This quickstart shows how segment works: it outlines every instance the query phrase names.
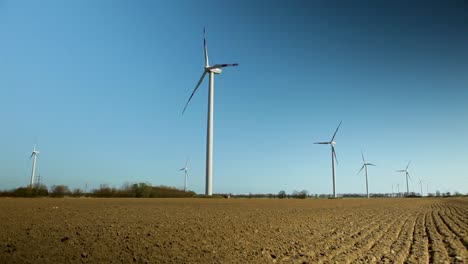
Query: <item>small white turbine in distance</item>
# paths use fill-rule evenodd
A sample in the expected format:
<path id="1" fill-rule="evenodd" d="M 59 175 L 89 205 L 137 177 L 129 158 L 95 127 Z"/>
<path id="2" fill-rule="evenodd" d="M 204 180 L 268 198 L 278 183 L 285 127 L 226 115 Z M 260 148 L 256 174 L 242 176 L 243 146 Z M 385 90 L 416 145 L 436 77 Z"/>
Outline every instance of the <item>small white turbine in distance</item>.
<path id="1" fill-rule="evenodd" d="M 332 158 L 332 170 L 333 188 L 333 197 L 336 198 L 336 187 L 335 168 L 335 159 L 337 164 L 338 162 L 336 156 L 335 149 L 334 147 L 336 143 L 334 140 L 335 137 L 341 125 L 342 121 L 341 120 L 333 135 L 330 141 L 328 142 L 317 142 L 313 144 L 324 144 L 329 145 L 331 146 Z"/>
<path id="2" fill-rule="evenodd" d="M 30 157 L 30 159 L 33 158 L 32 169 L 31 177 L 30 182 L 30 188 L 33 188 L 34 184 L 34 180 L 35 172 L 36 167 L 37 157 L 40 152 L 37 150 L 36 149 L 36 145 L 34 145 L 34 148 L 32 153 Z"/>
<path id="3" fill-rule="evenodd" d="M 187 192 L 187 182 L 188 174 L 188 170 L 187 163 L 188 165 L 188 160 L 187 160 L 184 167 L 179 170 L 180 171 L 184 171 L 185 176 L 184 191 L 185 192 Z"/>
<path id="4" fill-rule="evenodd" d="M 422 186 L 423 182 L 421 178 L 419 178 L 419 182 L 421 193 L 421 197 L 423 197 L 423 187 Z"/>
<path id="5" fill-rule="evenodd" d="M 409 195 L 409 187 L 408 180 L 410 177 L 408 170 L 408 169 L 410 165 L 411 161 L 411 159 L 406 167 L 406 169 L 402 170 L 398 170 L 395 172 L 405 172 L 406 178 L 407 191 L 407 195 Z"/>
<path id="6" fill-rule="evenodd" d="M 205 195 L 212 196 L 212 174 L 213 152 L 213 138 L 214 98 L 214 74 L 219 74 L 222 72 L 221 68 L 233 66 L 238 66 L 238 63 L 230 64 L 216 64 L 212 66 L 209 65 L 206 37 L 205 28 L 204 31 L 204 43 L 205 65 L 203 73 L 196 86 L 189 98 L 182 112 L 183 115 L 189 103 L 192 98 L 207 74 L 209 74 L 209 85 L 208 105 L 207 136 L 206 159 L 206 178 Z"/>
<path id="7" fill-rule="evenodd" d="M 365 170 L 366 182 L 366 186 L 367 198 L 369 198 L 368 181 L 368 173 L 367 166 L 377 166 L 371 163 L 366 163 L 365 159 L 362 152 L 361 152 L 363 163 L 363 165 L 357 174 L 358 175 L 364 168 Z M 392 184 L 392 188 L 393 190 L 393 186 Z"/>

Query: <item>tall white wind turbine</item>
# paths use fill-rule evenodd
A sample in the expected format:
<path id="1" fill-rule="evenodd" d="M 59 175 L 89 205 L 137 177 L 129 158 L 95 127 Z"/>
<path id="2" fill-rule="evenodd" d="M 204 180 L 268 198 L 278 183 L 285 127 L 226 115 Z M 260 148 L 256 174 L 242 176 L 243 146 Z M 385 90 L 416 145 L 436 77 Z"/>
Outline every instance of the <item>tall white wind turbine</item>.
<path id="1" fill-rule="evenodd" d="M 32 153 L 30 157 L 30 159 L 33 158 L 32 169 L 31 177 L 30 182 L 30 188 L 33 188 L 34 184 L 35 169 L 36 167 L 37 157 L 40 151 L 36 150 L 36 145 L 34 145 L 34 148 Z"/>
<path id="2" fill-rule="evenodd" d="M 362 155 L 363 165 L 357 174 L 359 174 L 364 168 L 365 170 L 366 182 L 366 186 L 367 198 L 369 198 L 368 183 L 368 171 L 367 166 L 377 166 L 371 163 L 366 163 L 365 159 L 364 158 L 362 151 L 361 153 Z M 393 190 L 393 186 L 392 184 L 392 188 Z"/>
<path id="3" fill-rule="evenodd" d="M 334 140 L 335 137 L 341 125 L 342 121 L 341 120 L 333 135 L 330 141 L 328 142 L 317 142 L 313 144 L 326 144 L 331 146 L 332 160 L 332 170 L 333 188 L 333 197 L 336 198 L 336 187 L 335 168 L 335 160 L 337 164 L 338 162 L 336 156 L 335 149 L 334 147 L 336 143 Z"/>
<path id="4" fill-rule="evenodd" d="M 189 103 L 192 98 L 207 74 L 209 74 L 209 85 L 208 106 L 207 135 L 206 158 L 206 179 L 205 194 L 211 196 L 212 194 L 212 175 L 213 153 L 213 136 L 214 102 L 214 75 L 222 72 L 221 68 L 233 66 L 238 66 L 238 63 L 230 64 L 217 64 L 210 66 L 209 64 L 205 29 L 204 32 L 204 44 L 205 66 L 202 75 L 197 84 L 195 88 L 189 98 L 182 112 L 183 115 Z"/>
<path id="5" fill-rule="evenodd" d="M 410 166 L 411 160 L 410 160 L 408 164 L 404 170 L 398 170 L 395 172 L 405 172 L 406 178 L 407 191 L 407 195 L 409 195 L 409 187 L 408 180 L 410 177 L 408 170 L 409 166 Z"/>
<path id="6" fill-rule="evenodd" d="M 187 163 L 188 165 L 188 160 L 187 160 L 184 167 L 179 170 L 180 171 L 184 171 L 185 176 L 184 191 L 185 192 L 187 192 L 187 182 L 188 174 L 188 170 Z"/>

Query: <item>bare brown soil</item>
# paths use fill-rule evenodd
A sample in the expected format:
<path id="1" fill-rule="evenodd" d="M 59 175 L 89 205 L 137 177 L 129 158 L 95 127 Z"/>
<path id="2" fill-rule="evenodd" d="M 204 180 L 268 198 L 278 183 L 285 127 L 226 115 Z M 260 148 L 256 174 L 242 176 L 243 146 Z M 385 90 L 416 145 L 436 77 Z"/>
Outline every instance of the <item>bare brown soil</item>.
<path id="1" fill-rule="evenodd" d="M 56 199 L 50 198 L 24 199 L 0 198 L 0 263 L 236 263 L 468 263 L 468 199 L 416 199 L 349 199 L 327 200 L 219 199 L 111 199 L 72 198 Z"/>

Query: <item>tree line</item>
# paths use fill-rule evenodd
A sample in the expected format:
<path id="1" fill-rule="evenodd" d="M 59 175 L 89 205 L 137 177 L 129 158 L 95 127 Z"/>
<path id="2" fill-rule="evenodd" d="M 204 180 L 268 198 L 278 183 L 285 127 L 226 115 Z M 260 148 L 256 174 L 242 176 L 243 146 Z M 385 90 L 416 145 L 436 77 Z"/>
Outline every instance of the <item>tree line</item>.
<path id="1" fill-rule="evenodd" d="M 0 197 L 74 197 L 119 198 L 166 198 L 189 197 L 207 197 L 203 195 L 198 195 L 192 191 L 184 191 L 173 187 L 161 185 L 156 187 L 146 183 L 126 183 L 120 188 L 111 187 L 104 184 L 98 188 L 87 192 L 79 188 L 72 190 L 66 185 L 53 185 L 49 190 L 45 184 L 36 184 L 33 188 L 27 187 L 20 187 L 16 189 L 4 191 L 0 191 Z M 290 198 L 295 199 L 318 198 L 332 198 L 331 194 L 309 194 L 307 190 L 295 191 L 289 194 L 282 190 L 276 194 L 270 193 L 264 194 L 260 193 L 256 194 L 215 194 L 208 198 L 272 198 L 285 199 Z M 371 197 L 421 197 L 420 194 L 413 192 L 409 194 L 399 193 L 400 194 L 385 193 L 379 193 L 371 194 Z M 451 193 L 449 192 L 444 193 L 438 191 L 426 195 L 430 197 L 443 197 L 466 196 L 458 192 Z M 347 193 L 339 195 L 344 198 L 356 198 L 365 197 L 365 194 L 353 193 Z"/>
<path id="2" fill-rule="evenodd" d="M 189 197 L 193 197 L 197 194 L 192 191 L 184 191 L 173 187 L 161 185 L 156 187 L 146 183 L 135 183 L 131 184 L 127 183 L 120 188 L 110 187 L 104 184 L 99 186 L 99 188 L 91 190 L 90 192 L 86 192 L 79 188 L 72 190 L 66 185 L 53 185 L 49 190 L 45 184 L 35 185 L 33 188 L 29 187 L 20 187 L 12 190 L 0 191 L 0 197 L 86 197 L 109 198 L 115 197 L 116 198 L 166 198 Z"/>

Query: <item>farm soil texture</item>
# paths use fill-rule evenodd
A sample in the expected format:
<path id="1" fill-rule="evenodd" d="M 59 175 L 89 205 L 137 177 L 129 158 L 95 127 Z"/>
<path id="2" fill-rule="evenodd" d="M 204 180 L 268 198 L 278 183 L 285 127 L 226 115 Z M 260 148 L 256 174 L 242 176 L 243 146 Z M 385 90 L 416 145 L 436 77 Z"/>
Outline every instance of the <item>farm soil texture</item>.
<path id="1" fill-rule="evenodd" d="M 303 200 L 283 199 L 195 199 L 188 198 L 170 199 L 43 198 L 33 199 L 1 198 L 0 203 L 0 263 L 468 263 L 468 198 L 397 198 L 375 199 L 307 199 Z"/>

